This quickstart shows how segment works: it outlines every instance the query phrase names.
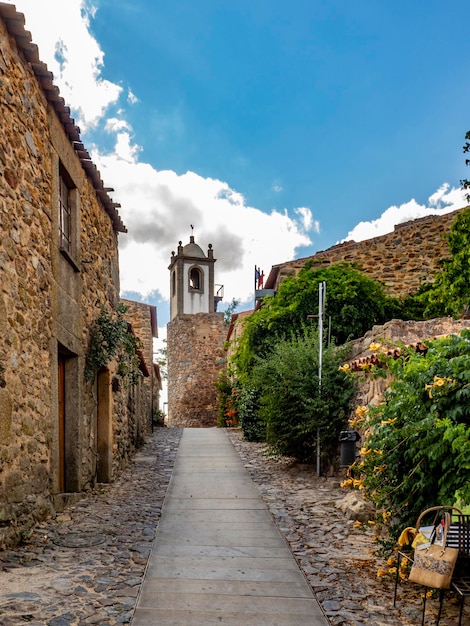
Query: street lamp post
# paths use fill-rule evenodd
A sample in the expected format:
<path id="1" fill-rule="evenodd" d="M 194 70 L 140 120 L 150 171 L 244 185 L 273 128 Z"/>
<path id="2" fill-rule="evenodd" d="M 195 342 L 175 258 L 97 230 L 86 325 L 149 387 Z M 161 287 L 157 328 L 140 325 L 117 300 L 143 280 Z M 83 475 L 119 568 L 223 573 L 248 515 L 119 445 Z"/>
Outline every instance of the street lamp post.
<path id="1" fill-rule="evenodd" d="M 321 400 L 322 371 L 323 349 L 323 323 L 326 293 L 326 281 L 319 282 L 319 308 L 318 317 L 319 355 L 318 373 L 319 387 L 319 395 Z M 321 476 L 321 453 L 320 430 L 319 425 L 317 428 L 317 455 L 316 464 L 317 476 Z"/>

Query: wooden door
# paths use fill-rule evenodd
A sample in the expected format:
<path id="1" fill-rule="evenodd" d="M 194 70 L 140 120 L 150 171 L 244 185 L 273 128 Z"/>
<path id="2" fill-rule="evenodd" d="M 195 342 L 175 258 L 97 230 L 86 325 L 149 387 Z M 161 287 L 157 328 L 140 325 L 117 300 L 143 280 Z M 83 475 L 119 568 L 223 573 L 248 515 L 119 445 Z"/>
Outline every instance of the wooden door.
<path id="1" fill-rule="evenodd" d="M 58 361 L 58 445 L 58 486 L 59 492 L 65 492 L 65 358 L 59 354 Z"/>

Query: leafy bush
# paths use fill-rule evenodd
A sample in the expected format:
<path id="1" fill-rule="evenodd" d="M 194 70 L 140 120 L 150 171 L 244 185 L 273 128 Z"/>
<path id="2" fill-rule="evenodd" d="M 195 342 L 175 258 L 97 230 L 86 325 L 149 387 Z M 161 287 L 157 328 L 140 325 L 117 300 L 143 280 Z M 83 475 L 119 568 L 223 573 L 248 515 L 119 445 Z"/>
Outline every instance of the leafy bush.
<path id="1" fill-rule="evenodd" d="M 236 404 L 240 426 L 246 440 L 255 442 L 264 441 L 266 436 L 266 426 L 259 414 L 259 391 L 252 386 L 248 385 L 243 385 L 236 392 Z"/>
<path id="2" fill-rule="evenodd" d="M 319 429 L 324 464 L 334 463 L 339 433 L 346 423 L 350 408 L 350 402 L 353 390 L 352 383 L 337 367 L 344 360 L 346 349 L 331 346 L 324 351 L 321 388 L 319 383 L 318 334 L 316 329 L 304 327 L 300 333 L 292 335 L 290 339 L 281 339 L 275 343 L 272 353 L 264 360 L 258 360 L 251 373 L 254 388 L 258 390 L 259 395 L 258 399 L 259 407 L 258 416 L 259 424 L 265 426 L 266 440 L 278 453 L 293 457 L 303 462 L 312 462 L 315 457 L 317 441 L 317 430 Z"/>
<path id="3" fill-rule="evenodd" d="M 359 425 L 365 432 L 362 460 L 351 467 L 351 476 L 346 483 L 363 491 L 367 498 L 374 502 L 383 520 L 392 522 L 390 534 L 394 535 L 405 526 L 414 524 L 420 512 L 426 508 L 438 504 L 453 505 L 458 497 L 464 505 L 470 502 L 470 330 L 458 335 L 426 342 L 429 348 L 425 354 L 417 354 L 412 350 L 403 348 L 401 357 L 396 360 L 383 356 L 383 362 L 394 379 L 383 403 L 377 406 L 359 407 L 353 425 Z"/>
<path id="4" fill-rule="evenodd" d="M 236 416 L 236 411 L 234 407 L 234 403 L 232 393 L 232 384 L 228 373 L 225 369 L 220 371 L 216 386 L 218 393 L 218 423 L 219 427 L 223 427 L 227 426 L 227 420 L 233 421 Z"/>

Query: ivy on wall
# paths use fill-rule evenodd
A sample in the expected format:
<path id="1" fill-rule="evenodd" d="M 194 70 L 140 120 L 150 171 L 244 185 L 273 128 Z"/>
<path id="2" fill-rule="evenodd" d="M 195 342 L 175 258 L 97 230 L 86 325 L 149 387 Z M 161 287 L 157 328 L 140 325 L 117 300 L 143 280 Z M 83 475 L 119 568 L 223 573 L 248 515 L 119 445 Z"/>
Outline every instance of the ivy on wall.
<path id="1" fill-rule="evenodd" d="M 106 306 L 102 307 L 100 315 L 96 319 L 92 327 L 85 365 L 85 377 L 88 382 L 93 381 L 96 373 L 99 369 L 107 367 L 114 358 L 118 361 L 117 374 L 133 385 L 137 384 L 140 376 L 138 351 L 142 349 L 142 343 L 135 335 L 130 326 L 124 317 L 128 309 L 122 303 L 118 303 L 116 309 L 110 312 Z"/>

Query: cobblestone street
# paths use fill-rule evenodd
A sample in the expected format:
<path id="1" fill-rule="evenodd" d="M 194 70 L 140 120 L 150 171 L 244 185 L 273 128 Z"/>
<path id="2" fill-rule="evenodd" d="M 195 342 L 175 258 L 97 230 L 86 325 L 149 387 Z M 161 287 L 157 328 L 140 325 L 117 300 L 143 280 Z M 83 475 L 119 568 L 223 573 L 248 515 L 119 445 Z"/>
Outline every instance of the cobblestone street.
<path id="1" fill-rule="evenodd" d="M 229 432 L 231 439 L 253 480 L 257 484 L 268 507 L 289 544 L 332 625 L 337 626 L 416 626 L 421 624 L 422 602 L 419 588 L 411 584 L 399 587 L 397 607 L 393 608 L 393 581 L 377 578 L 377 571 L 385 565 L 383 560 L 373 555 L 376 548 L 373 530 L 366 531 L 355 527 L 354 521 L 349 521 L 334 505 L 349 492 L 339 487 L 339 480 L 333 479 L 317 478 L 313 467 L 290 464 L 285 460 L 266 455 L 265 445 L 244 441 L 240 431 L 233 430 Z M 458 605 L 446 598 L 439 626 L 458 625 Z M 438 607 L 437 600 L 427 600 L 426 626 L 434 625 Z M 470 626 L 470 615 L 468 605 L 461 626 Z"/>
<path id="2" fill-rule="evenodd" d="M 83 626 L 88 624 L 111 625 L 130 623 L 143 577 L 182 431 L 164 428 L 155 431 L 129 467 L 113 485 L 104 485 L 54 519 L 41 523 L 21 547 L 0 554 L 0 625 L 17 626 L 28 623 L 34 626 Z M 335 503 L 345 495 L 337 480 L 316 477 L 314 470 L 265 455 L 263 445 L 243 441 L 240 431 L 232 430 L 229 436 L 313 588 L 331 624 L 349 626 L 414 626 L 421 623 L 421 602 L 418 591 L 410 585 L 400 588 L 397 609 L 392 608 L 393 582 L 377 578 L 377 570 L 383 563 L 374 556 L 373 531 L 358 530 L 336 507 Z M 441 626 L 457 625 L 458 607 L 446 598 Z M 426 624 L 433 624 L 432 616 L 437 612 L 437 600 L 429 600 Z M 468 607 L 463 620 L 463 626 L 470 624 Z"/>
<path id="3" fill-rule="evenodd" d="M 102 485 L 92 494 L 70 507 L 54 520 L 47 520 L 38 526 L 26 544 L 18 549 L 0 554 L 0 625 L 5 626 L 17 626 L 28 623 L 33 626 L 112 625 L 129 623 L 147 562 L 182 431 L 178 429 L 161 428 L 156 430 L 116 482 L 110 485 Z"/>

